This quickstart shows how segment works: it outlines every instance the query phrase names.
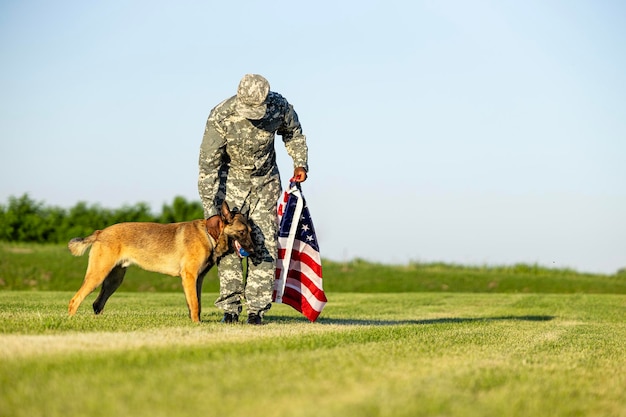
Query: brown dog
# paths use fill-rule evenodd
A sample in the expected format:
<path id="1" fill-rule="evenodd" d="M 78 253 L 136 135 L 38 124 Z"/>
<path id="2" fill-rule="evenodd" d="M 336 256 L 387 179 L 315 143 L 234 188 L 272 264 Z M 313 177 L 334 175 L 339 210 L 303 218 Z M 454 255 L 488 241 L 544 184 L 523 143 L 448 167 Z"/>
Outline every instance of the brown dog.
<path id="1" fill-rule="evenodd" d="M 82 256 L 89 246 L 93 245 L 89 255 L 89 261 L 83 284 L 70 301 L 68 309 L 70 315 L 74 315 L 82 302 L 98 285 L 102 284 L 99 295 L 93 304 L 94 313 L 98 314 L 102 311 L 108 299 L 122 283 L 127 267 L 133 263 L 146 270 L 181 277 L 190 316 L 194 322 L 200 322 L 202 282 L 206 274 L 219 258 L 233 248 L 242 248 L 252 253 L 253 245 L 250 235 L 251 229 L 245 216 L 237 212 L 231 212 L 227 203 L 223 202 L 221 209 L 220 235 L 213 236 L 207 231 L 206 220 L 198 220 L 167 224 L 141 222 L 116 224 L 95 232 L 86 238 L 74 238 L 67 245 L 73 256 Z"/>

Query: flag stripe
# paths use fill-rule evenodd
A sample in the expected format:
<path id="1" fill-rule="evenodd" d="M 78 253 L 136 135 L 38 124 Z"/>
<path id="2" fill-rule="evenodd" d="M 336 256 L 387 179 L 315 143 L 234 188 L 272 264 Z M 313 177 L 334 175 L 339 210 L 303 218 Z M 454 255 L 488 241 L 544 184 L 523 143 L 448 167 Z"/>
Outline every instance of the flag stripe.
<path id="1" fill-rule="evenodd" d="M 315 274 L 312 270 L 303 264 L 302 263 L 300 270 L 290 269 L 287 275 L 289 277 L 293 277 L 300 275 L 306 277 L 307 281 L 306 285 L 309 287 L 314 286 L 315 288 L 323 293 L 323 284 L 322 280 L 319 275 Z"/>
<path id="2" fill-rule="evenodd" d="M 298 293 L 300 298 L 307 300 L 310 306 L 317 311 L 321 311 L 327 302 L 327 299 L 320 300 L 312 295 L 305 288 L 303 293 L 302 291 L 298 291 L 298 288 L 294 288 L 293 286 L 289 285 L 285 288 L 289 289 L 292 296 Z"/>
<path id="3" fill-rule="evenodd" d="M 313 283 L 311 279 L 304 274 L 298 271 L 290 270 L 288 274 L 287 283 L 291 283 L 292 288 L 296 286 L 296 282 L 301 282 L 300 287 L 305 288 L 320 301 L 326 301 L 325 293 L 324 293 L 323 289 L 319 288 Z"/>
<path id="4" fill-rule="evenodd" d="M 307 317 L 312 322 L 316 320 L 319 315 L 325 304 L 326 303 L 320 304 L 314 303 L 313 305 L 309 303 L 309 300 L 298 291 L 290 287 L 285 287 L 285 293 L 283 297 L 284 303 L 289 305 L 297 310 Z"/>
<path id="5" fill-rule="evenodd" d="M 321 277 L 322 275 L 322 268 L 319 261 L 311 257 L 309 253 L 303 252 L 299 252 L 294 249 L 291 253 L 291 259 L 289 267 L 291 268 L 294 262 L 301 262 L 309 268 L 313 272 L 311 273 Z M 286 251 L 283 249 L 279 251 L 279 258 L 283 258 L 286 254 Z M 284 266 L 282 262 L 280 267 Z"/>
<path id="6" fill-rule="evenodd" d="M 293 248 L 300 252 L 304 252 L 308 253 L 311 257 L 316 258 L 319 260 L 320 256 L 318 251 L 310 245 L 305 242 L 296 239 L 293 243 Z M 287 247 L 288 237 L 278 237 L 279 248 L 283 249 Z"/>
<path id="7" fill-rule="evenodd" d="M 325 300 L 325 294 L 322 288 L 318 285 L 319 281 L 318 277 L 314 276 L 306 275 L 305 273 L 292 270 L 289 270 L 287 277 L 286 282 L 292 281 L 292 286 L 294 286 L 293 281 L 302 282 L 309 290 L 311 292 L 316 295 L 319 300 Z"/>
<path id="8" fill-rule="evenodd" d="M 298 293 L 300 297 L 307 300 L 311 306 L 317 310 L 321 310 L 327 302 L 325 295 L 322 300 L 312 294 L 310 290 L 306 287 L 299 285 L 298 281 L 293 279 L 288 279 L 286 287 Z M 296 294 L 293 291 L 292 294 Z"/>
<path id="9" fill-rule="evenodd" d="M 311 285 L 314 285 L 321 290 L 323 288 L 322 279 L 322 266 L 314 260 L 306 253 L 293 250 L 292 252 L 288 275 L 293 277 L 296 272 L 300 272 L 308 278 Z M 284 262 L 277 267 L 278 272 L 284 268 Z M 283 259 L 285 250 L 282 250 L 282 254 L 278 255 Z M 277 273 L 277 277 L 281 274 Z"/>

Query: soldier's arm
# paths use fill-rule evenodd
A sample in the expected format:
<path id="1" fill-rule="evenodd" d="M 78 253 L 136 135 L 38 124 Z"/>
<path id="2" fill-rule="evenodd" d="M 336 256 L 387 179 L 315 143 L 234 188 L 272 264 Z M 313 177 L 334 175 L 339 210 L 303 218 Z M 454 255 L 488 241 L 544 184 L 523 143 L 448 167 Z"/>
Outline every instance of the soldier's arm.
<path id="1" fill-rule="evenodd" d="M 226 144 L 224 133 L 217 122 L 210 117 L 208 118 L 200 149 L 199 164 L 199 172 L 198 187 L 204 210 L 205 218 L 218 214 L 218 210 L 215 206 L 215 198 L 218 192 L 219 184 L 219 171 Z"/>
<path id="2" fill-rule="evenodd" d="M 282 136 L 282 139 L 286 146 L 287 152 L 292 159 L 294 164 L 294 168 L 302 167 L 308 172 L 308 149 L 305 136 L 302 132 L 302 128 L 297 115 L 291 104 L 286 103 L 287 107 L 283 121 L 277 133 Z"/>

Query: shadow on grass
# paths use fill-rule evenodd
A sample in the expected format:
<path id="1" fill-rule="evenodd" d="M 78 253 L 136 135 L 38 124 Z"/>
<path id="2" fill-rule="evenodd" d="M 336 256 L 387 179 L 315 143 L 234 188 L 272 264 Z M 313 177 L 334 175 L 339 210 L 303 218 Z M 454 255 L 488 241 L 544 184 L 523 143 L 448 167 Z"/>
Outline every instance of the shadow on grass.
<path id="1" fill-rule="evenodd" d="M 516 316 L 511 315 L 507 316 L 488 317 L 472 318 L 454 318 L 456 317 L 418 320 L 374 320 L 343 318 L 319 318 L 316 323 L 321 324 L 355 326 L 363 325 L 374 326 L 413 325 L 427 325 L 457 323 L 488 322 L 499 321 L 529 321 L 540 322 L 553 320 L 555 316 L 535 315 L 530 315 Z M 284 323 L 309 322 L 305 317 L 275 316 L 269 316 L 267 323 L 273 322 Z"/>

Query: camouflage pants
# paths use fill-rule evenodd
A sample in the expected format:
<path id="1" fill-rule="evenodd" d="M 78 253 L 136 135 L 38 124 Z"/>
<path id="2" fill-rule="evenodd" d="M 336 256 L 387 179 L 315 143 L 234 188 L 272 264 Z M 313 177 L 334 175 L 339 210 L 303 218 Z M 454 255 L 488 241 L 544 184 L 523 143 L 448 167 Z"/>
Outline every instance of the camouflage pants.
<path id="1" fill-rule="evenodd" d="M 230 313 L 240 313 L 242 309 L 242 303 L 244 299 L 248 314 L 253 313 L 261 314 L 271 308 L 273 286 L 275 274 L 277 251 L 277 219 L 276 214 L 277 202 L 281 192 L 280 178 L 277 174 L 265 177 L 237 178 L 233 175 L 229 175 L 225 183 L 225 190 L 226 200 L 231 207 L 239 207 L 243 214 L 247 212 L 252 231 L 251 235 L 254 243 L 254 251 L 247 259 L 245 281 L 242 259 L 235 253 L 224 256 L 218 263 L 218 275 L 220 283 L 220 294 L 214 305 Z"/>

